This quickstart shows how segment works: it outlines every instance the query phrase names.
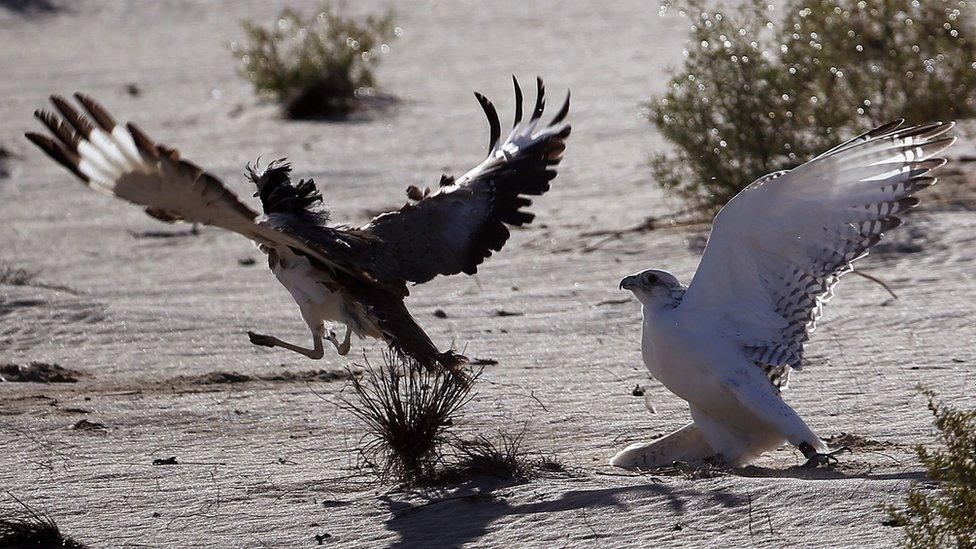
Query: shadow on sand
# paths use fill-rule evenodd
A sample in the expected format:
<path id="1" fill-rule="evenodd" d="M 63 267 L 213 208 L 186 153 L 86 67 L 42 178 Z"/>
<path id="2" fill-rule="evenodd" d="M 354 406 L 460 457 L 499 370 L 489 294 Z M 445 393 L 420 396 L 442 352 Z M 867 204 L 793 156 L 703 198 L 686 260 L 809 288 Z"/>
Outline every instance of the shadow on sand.
<path id="1" fill-rule="evenodd" d="M 857 471 L 829 468 L 816 468 L 792 467 L 785 469 L 778 469 L 752 466 L 735 469 L 732 474 L 743 477 L 766 478 L 787 478 L 809 480 L 840 480 L 849 479 L 880 480 L 904 480 L 923 481 L 928 478 L 924 471 L 909 471 L 885 473 L 872 473 L 870 469 Z"/>
<path id="2" fill-rule="evenodd" d="M 398 533 L 401 538 L 390 547 L 403 549 L 414 547 L 435 547 L 456 548 L 478 539 L 487 533 L 489 526 L 501 517 L 512 515 L 528 515 L 540 513 L 555 513 L 578 510 L 584 512 L 583 520 L 586 524 L 585 511 L 590 509 L 611 508 L 627 509 L 630 504 L 652 498 L 663 501 L 677 515 L 685 514 L 687 498 L 709 498 L 720 505 L 729 508 L 749 504 L 746 497 L 717 490 L 702 492 L 696 490 L 676 489 L 660 483 L 631 486 L 568 491 L 551 500 L 514 505 L 507 502 L 505 489 L 515 483 L 497 485 L 478 483 L 446 494 L 423 504 L 414 504 L 387 498 L 386 503 L 392 515 L 386 522 L 387 528 Z M 591 534 L 576 538 L 576 542 L 610 537 L 608 533 L 599 533 L 590 526 Z"/>
<path id="3" fill-rule="evenodd" d="M 26 14 L 35 13 L 54 13 L 62 8 L 55 0 L 0 0 L 0 7 L 18 13 Z"/>

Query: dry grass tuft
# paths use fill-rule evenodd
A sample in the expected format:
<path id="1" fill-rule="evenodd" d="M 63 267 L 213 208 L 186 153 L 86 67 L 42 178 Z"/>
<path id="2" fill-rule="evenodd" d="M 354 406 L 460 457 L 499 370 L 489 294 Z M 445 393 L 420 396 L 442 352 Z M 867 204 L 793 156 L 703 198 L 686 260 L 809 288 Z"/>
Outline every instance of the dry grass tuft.
<path id="1" fill-rule="evenodd" d="M 457 440 L 452 442 L 453 454 L 427 483 L 438 484 L 464 481 L 479 477 L 488 476 L 521 482 L 537 477 L 551 475 L 575 475 L 565 465 L 552 457 L 527 451 L 523 444 L 524 431 L 516 435 L 502 433 L 495 439 L 479 436 L 472 440 Z"/>
<path id="2" fill-rule="evenodd" d="M 528 478 L 531 467 L 529 462 L 523 459 L 522 450 L 523 432 L 513 436 L 503 434 L 495 441 L 480 435 L 472 440 L 459 440 L 453 444 L 456 455 L 456 462 L 450 465 L 451 469 L 466 476 L 481 476 L 485 475 L 520 480 Z"/>
<path id="3" fill-rule="evenodd" d="M 4 266 L 0 266 L 0 285 L 25 286 L 29 285 L 36 280 L 37 273 L 23 269 Z"/>
<path id="4" fill-rule="evenodd" d="M 86 545 L 82 544 L 63 534 L 55 522 L 50 517 L 37 513 L 18 499 L 13 498 L 25 508 L 25 513 L 18 517 L 0 519 L 0 549 L 27 549 L 31 548 L 44 549 L 54 548 L 73 549 L 87 549 Z"/>
<path id="5" fill-rule="evenodd" d="M 448 431 L 454 424 L 458 412 L 471 398 L 471 388 L 480 371 L 467 380 L 445 370 L 432 371 L 421 367 L 416 362 L 393 353 L 384 353 L 382 365 L 374 367 L 367 360 L 362 376 L 350 379 L 357 398 L 344 401 L 344 406 L 363 422 L 366 428 L 365 443 L 361 452 L 368 465 L 374 467 L 382 478 L 394 478 L 407 483 L 417 482 L 433 474 L 437 465 L 443 460 L 443 450 L 448 440 Z"/>

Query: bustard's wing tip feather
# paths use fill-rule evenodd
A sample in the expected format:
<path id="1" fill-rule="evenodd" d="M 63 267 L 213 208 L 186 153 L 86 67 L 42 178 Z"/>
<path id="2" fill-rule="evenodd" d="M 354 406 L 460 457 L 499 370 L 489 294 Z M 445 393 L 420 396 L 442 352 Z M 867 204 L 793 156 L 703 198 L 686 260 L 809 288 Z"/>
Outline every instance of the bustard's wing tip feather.
<path id="1" fill-rule="evenodd" d="M 33 112 L 36 119 L 37 119 L 49 129 L 53 135 L 59 139 L 63 144 L 71 149 L 76 149 L 79 139 L 78 135 L 53 113 L 42 109 L 38 109 Z"/>
<path id="2" fill-rule="evenodd" d="M 515 75 L 513 73 L 512 78 L 514 87 L 515 99 L 515 116 L 513 124 L 513 128 L 518 126 L 522 119 L 523 115 L 523 94 L 519 83 Z"/>
<path id="3" fill-rule="evenodd" d="M 50 100 L 57 110 L 74 129 L 79 134 L 87 139 L 90 135 L 93 128 L 93 124 L 79 113 L 70 103 L 67 99 L 60 95 L 55 94 L 50 96 Z"/>
<path id="4" fill-rule="evenodd" d="M 544 82 L 540 75 L 536 77 L 537 86 L 537 94 L 536 103 L 530 120 L 538 120 L 541 116 L 545 107 L 545 87 Z"/>
<path id="5" fill-rule="evenodd" d="M 79 167 L 80 160 L 76 154 L 66 149 L 61 143 L 41 134 L 33 132 L 26 132 L 25 137 L 42 150 L 44 153 L 67 169 L 86 184 L 90 182 L 90 178 L 81 171 Z"/>
<path id="6" fill-rule="evenodd" d="M 99 103 L 89 96 L 77 91 L 74 95 L 75 99 L 79 102 L 104 131 L 110 132 L 117 126 L 116 122 Z"/>
<path id="7" fill-rule="evenodd" d="M 478 92 L 473 92 L 483 110 L 489 122 L 490 128 L 490 133 L 489 152 L 494 150 L 499 140 L 501 131 L 499 118 L 495 107 L 488 98 Z"/>
<path id="8" fill-rule="evenodd" d="M 141 154 L 154 158 L 158 156 L 158 152 L 154 143 L 137 125 L 131 122 L 127 122 L 126 127 L 133 139 Z"/>
<path id="9" fill-rule="evenodd" d="M 570 106 L 571 93 L 570 90 L 567 90 L 567 94 L 562 106 L 553 119 L 550 123 L 550 125 L 556 125 L 562 122 L 568 114 Z"/>

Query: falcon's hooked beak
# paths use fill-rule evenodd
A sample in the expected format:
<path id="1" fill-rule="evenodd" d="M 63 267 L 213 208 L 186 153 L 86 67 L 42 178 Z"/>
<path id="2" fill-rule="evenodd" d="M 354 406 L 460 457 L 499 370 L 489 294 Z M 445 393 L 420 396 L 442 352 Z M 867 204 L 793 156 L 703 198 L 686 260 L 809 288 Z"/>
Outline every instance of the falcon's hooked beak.
<path id="1" fill-rule="evenodd" d="M 632 275 L 624 278 L 620 281 L 619 285 L 619 289 L 624 290 L 631 290 L 635 288 L 639 287 L 639 282 L 638 275 Z"/>

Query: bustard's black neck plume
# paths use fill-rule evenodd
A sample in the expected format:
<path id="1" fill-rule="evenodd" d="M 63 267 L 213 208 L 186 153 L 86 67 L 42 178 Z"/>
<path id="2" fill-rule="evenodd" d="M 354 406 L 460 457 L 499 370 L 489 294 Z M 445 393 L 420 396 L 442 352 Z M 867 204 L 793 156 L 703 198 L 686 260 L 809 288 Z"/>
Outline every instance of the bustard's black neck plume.
<path id="1" fill-rule="evenodd" d="M 264 214 L 283 213 L 309 218 L 309 220 L 321 223 L 327 221 L 329 213 L 324 205 L 323 198 L 317 188 L 313 179 L 301 179 L 297 184 L 293 184 L 290 179 L 291 165 L 283 158 L 270 162 L 260 174 L 257 160 L 252 168 L 251 164 L 246 165 L 247 176 L 255 185 L 257 189 L 254 195 L 261 199 Z"/>

